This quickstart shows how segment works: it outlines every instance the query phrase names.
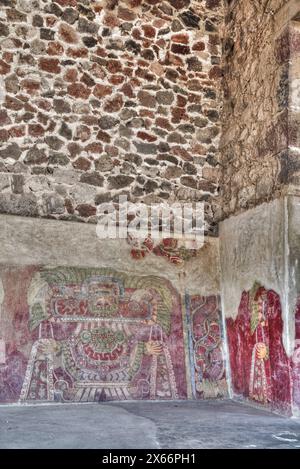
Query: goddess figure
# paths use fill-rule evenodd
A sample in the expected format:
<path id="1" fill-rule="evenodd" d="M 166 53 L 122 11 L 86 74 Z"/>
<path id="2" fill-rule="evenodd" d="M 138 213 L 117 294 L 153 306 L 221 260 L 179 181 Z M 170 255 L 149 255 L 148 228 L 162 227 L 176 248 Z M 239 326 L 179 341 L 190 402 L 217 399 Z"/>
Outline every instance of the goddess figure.
<path id="1" fill-rule="evenodd" d="M 171 357 L 168 346 L 172 309 L 172 296 L 167 287 L 153 277 L 138 279 L 103 269 L 86 269 L 58 268 L 40 272 L 34 280 L 28 293 L 28 303 L 30 307 L 29 326 L 36 338 L 32 348 L 22 389 L 20 399 L 29 400 L 98 401 L 120 399 L 166 399 L 177 398 L 177 389 Z"/>
<path id="2" fill-rule="evenodd" d="M 252 351 L 249 390 L 249 397 L 258 402 L 265 404 L 271 402 L 271 375 L 269 353 L 268 314 L 267 291 L 256 284 L 250 292 L 251 318 L 251 328 L 250 328 L 252 339 L 254 339 L 254 345 Z"/>

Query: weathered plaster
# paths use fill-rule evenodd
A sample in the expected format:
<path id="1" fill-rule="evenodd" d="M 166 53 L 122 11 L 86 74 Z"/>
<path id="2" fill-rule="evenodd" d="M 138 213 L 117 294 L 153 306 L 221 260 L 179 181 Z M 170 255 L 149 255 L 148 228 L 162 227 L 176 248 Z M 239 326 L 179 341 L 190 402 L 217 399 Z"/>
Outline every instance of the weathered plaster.
<path id="1" fill-rule="evenodd" d="M 223 310 L 225 318 L 231 317 L 236 318 L 243 291 L 249 291 L 256 280 L 267 289 L 273 290 L 280 296 L 284 324 L 283 337 L 284 346 L 289 356 L 293 353 L 295 342 L 295 313 L 300 291 L 300 268 L 299 264 L 300 254 L 300 198 L 293 196 L 286 197 L 266 203 L 237 216 L 232 217 L 221 223 L 220 232 L 220 249 L 221 275 Z"/>
<path id="2" fill-rule="evenodd" d="M 250 290 L 255 280 L 265 285 L 270 289 L 283 293 L 284 271 L 284 257 L 283 248 L 284 242 L 283 215 L 284 209 L 283 200 L 276 200 L 270 203 L 266 203 L 239 215 L 231 217 L 220 224 L 220 252 L 222 285 L 224 293 L 224 311 L 225 317 L 236 317 L 241 296 L 243 290 Z"/>
<path id="3" fill-rule="evenodd" d="M 289 341 L 292 327 L 286 294 L 286 284 L 285 279 L 286 271 L 285 254 L 285 199 L 279 199 L 269 203 L 265 203 L 240 215 L 232 217 L 221 223 L 220 230 L 220 244 L 221 274 L 223 305 L 223 313 L 226 317 L 236 318 L 243 291 L 249 291 L 256 281 L 279 294 L 282 302 L 284 326 L 284 343 L 287 353 L 292 354 L 293 345 Z"/>
<path id="4" fill-rule="evenodd" d="M 287 196 L 261 205 L 244 213 L 230 218 L 221 224 L 220 235 L 221 290 L 223 316 L 226 326 L 230 363 L 227 378 L 231 383 L 233 393 L 260 402 L 283 413 L 291 412 L 293 416 L 299 416 L 299 337 L 300 247 L 300 198 L 295 196 Z M 266 381 L 258 393 L 251 384 L 260 382 L 253 380 L 254 374 L 264 362 Z M 261 362 L 258 350 L 263 344 L 267 353 Z"/>
<path id="5" fill-rule="evenodd" d="M 163 258 L 155 256 L 149 256 L 137 262 L 131 258 L 129 245 L 126 240 L 100 240 L 96 235 L 96 226 L 92 224 L 20 217 L 16 216 L 0 215 L 0 264 L 13 265 L 33 265 L 97 267 L 112 267 L 125 272 L 140 275 L 158 275 L 168 279 L 181 292 L 186 291 L 190 294 L 213 295 L 219 293 L 219 265 L 218 238 L 208 238 L 197 256 L 179 266 L 175 266 Z"/>

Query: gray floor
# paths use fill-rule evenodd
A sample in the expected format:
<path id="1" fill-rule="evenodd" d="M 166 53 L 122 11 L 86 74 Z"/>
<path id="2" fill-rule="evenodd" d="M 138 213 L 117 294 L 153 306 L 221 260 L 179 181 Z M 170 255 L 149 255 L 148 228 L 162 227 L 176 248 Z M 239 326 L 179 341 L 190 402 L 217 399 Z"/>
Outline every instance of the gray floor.
<path id="1" fill-rule="evenodd" d="M 135 402 L 119 403 L 17 406 L 0 407 L 0 448 L 97 448 L 112 449 L 121 448 L 126 449 L 185 448 L 300 448 L 300 421 L 281 417 L 232 401 L 183 402 Z"/>

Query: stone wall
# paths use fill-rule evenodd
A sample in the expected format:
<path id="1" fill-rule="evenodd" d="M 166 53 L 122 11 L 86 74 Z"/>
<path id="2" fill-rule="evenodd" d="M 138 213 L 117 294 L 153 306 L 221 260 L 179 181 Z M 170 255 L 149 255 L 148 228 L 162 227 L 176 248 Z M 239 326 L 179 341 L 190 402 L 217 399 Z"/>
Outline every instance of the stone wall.
<path id="1" fill-rule="evenodd" d="M 289 45 L 290 49 L 289 70 L 290 91 L 289 106 L 289 149 L 285 167 L 285 178 L 289 188 L 289 193 L 299 195 L 300 169 L 299 163 L 300 145 L 300 134 L 299 130 L 300 114 L 300 21 L 300 14 L 298 13 L 290 23 L 289 26 Z"/>
<path id="2" fill-rule="evenodd" d="M 218 0 L 191 1 L 187 0 L 158 1 L 154 0 L 99 1 L 75 0 L 0 0 L 1 94 L 0 129 L 0 211 L 17 215 L 51 217 L 68 220 L 94 221 L 97 204 L 113 199 L 120 193 L 127 194 L 132 201 L 204 201 L 206 205 L 207 232 L 215 234 L 217 229 L 213 219 L 218 206 L 215 199 L 218 191 L 218 156 L 220 95 L 219 84 L 221 75 L 219 30 L 222 22 L 222 2 Z"/>
<path id="3" fill-rule="evenodd" d="M 300 42 L 299 25 L 299 0 L 237 1 L 227 1 L 223 46 L 224 86 L 223 129 L 220 148 L 222 216 L 225 220 L 220 223 L 221 286 L 223 311 L 226 327 L 231 389 L 231 396 L 245 398 L 250 401 L 286 415 L 299 416 L 299 267 L 299 229 L 299 198 L 293 195 L 299 195 L 299 80 L 300 76 L 299 59 Z"/>
<path id="4" fill-rule="evenodd" d="M 250 2 L 246 0 L 238 1 L 226 1 L 228 6 L 225 21 L 223 56 L 224 64 L 224 98 L 223 131 L 221 147 L 221 158 L 222 172 L 220 184 L 223 202 L 223 217 L 250 208 L 280 195 L 296 167 L 296 162 L 291 166 L 288 154 L 288 148 L 291 143 L 289 135 L 289 61 L 291 48 L 288 11 L 291 3 L 296 2 L 285 0 L 274 0 L 268 1 L 254 0 Z"/>

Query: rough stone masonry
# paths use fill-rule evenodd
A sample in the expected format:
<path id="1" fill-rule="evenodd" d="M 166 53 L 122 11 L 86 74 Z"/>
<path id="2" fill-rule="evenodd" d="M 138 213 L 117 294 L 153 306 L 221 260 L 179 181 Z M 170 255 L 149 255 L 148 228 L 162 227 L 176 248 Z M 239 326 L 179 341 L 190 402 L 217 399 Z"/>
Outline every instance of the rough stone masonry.
<path id="1" fill-rule="evenodd" d="M 145 0 L 108 1 L 66 0 L 49 1 L 39 0 L 0 0 L 1 97 L 0 124 L 0 212 L 5 213 L 94 222 L 97 205 L 117 198 L 118 194 L 126 194 L 131 201 L 155 202 L 164 201 L 204 201 L 206 209 L 206 232 L 215 235 L 218 230 L 214 219 L 220 210 L 216 197 L 218 193 L 218 145 L 220 133 L 220 80 L 222 73 L 220 66 L 220 27 L 224 9 L 220 0 L 173 0 L 167 1 Z"/>
<path id="2" fill-rule="evenodd" d="M 299 154 L 295 151 L 299 144 L 299 111 L 293 118 L 291 110 L 295 107 L 297 77 L 292 65 L 300 51 L 299 31 L 293 27 L 293 17 L 297 12 L 297 1 L 290 0 L 242 1 L 228 0 L 226 10 L 223 47 L 223 61 L 224 71 L 223 88 L 224 92 L 223 127 L 220 152 L 222 170 L 220 184 L 222 200 L 222 217 L 226 218 L 231 215 L 248 209 L 287 193 L 286 187 L 291 184 L 299 186 Z"/>

